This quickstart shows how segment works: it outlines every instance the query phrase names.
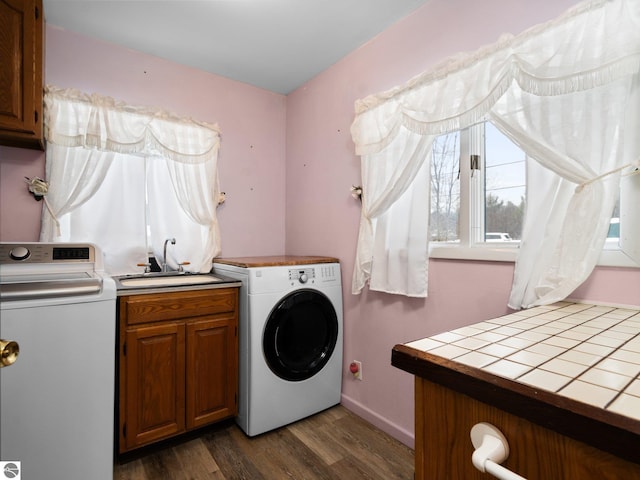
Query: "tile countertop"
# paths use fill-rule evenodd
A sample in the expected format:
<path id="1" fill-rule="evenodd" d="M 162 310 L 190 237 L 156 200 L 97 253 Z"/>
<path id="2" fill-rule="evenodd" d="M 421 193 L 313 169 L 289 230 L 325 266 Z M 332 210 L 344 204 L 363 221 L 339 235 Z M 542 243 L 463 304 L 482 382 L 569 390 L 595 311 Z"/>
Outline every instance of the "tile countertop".
<path id="1" fill-rule="evenodd" d="M 401 369 L 443 385 L 591 445 L 640 463 L 640 309 L 563 302 L 532 308 L 393 347 L 392 364 Z M 627 443 L 619 447 L 611 444 Z"/>

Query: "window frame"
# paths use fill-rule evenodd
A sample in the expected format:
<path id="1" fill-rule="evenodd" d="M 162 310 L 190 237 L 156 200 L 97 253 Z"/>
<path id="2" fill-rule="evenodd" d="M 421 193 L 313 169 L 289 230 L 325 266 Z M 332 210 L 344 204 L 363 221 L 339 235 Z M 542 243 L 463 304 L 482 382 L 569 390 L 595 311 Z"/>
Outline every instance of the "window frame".
<path id="1" fill-rule="evenodd" d="M 459 166 L 460 178 L 460 204 L 458 232 L 459 239 L 455 241 L 441 242 L 429 241 L 429 258 L 441 259 L 516 263 L 520 240 L 501 242 L 486 242 L 484 238 L 485 166 L 485 137 L 484 122 L 460 130 Z M 639 268 L 640 264 L 624 252 L 619 242 L 607 240 L 599 257 L 597 266 Z M 478 155 L 480 169 L 471 171 L 470 155 Z M 640 235 L 640 218 L 630 224 L 624 224 L 626 228 L 632 229 Z M 632 199 L 621 196 L 621 204 L 626 201 L 631 205 Z"/>

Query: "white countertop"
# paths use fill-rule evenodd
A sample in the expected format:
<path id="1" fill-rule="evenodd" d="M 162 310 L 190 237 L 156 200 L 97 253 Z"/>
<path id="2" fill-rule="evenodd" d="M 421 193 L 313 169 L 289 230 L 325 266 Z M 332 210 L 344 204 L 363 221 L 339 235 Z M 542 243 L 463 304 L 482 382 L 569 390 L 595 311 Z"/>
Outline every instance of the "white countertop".
<path id="1" fill-rule="evenodd" d="M 408 347 L 483 370 L 489 373 L 563 396 L 640 421 L 640 308 L 618 308 L 608 306 L 563 302 L 551 305 L 524 310 L 404 344 Z"/>

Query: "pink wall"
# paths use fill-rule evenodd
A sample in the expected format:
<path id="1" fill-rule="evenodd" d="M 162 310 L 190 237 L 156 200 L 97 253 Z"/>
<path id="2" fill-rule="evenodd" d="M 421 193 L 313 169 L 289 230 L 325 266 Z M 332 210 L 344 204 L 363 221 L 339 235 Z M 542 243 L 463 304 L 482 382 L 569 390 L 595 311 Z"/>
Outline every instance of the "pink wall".
<path id="1" fill-rule="evenodd" d="M 464 0 L 431 0 L 422 7 L 291 94 L 287 98 L 287 156 L 286 251 L 291 254 L 330 254 L 342 259 L 345 328 L 343 398 L 344 404 L 409 445 L 413 443 L 413 377 L 390 366 L 391 349 L 394 345 L 507 313 L 506 304 L 512 280 L 513 264 L 438 260 L 430 260 L 429 295 L 427 299 L 410 299 L 367 291 L 357 296 L 351 295 L 351 282 L 360 211 L 360 204 L 350 196 L 349 186 L 360 184 L 359 158 L 355 156 L 349 130 L 354 114 L 355 100 L 402 84 L 451 55 L 495 42 L 505 32 L 517 34 L 529 27 L 556 17 L 578 1 L 574 0 L 490 0 L 479 2 Z M 640 306 L 640 271 L 629 269 L 598 269 L 575 294 L 575 298 Z M 347 372 L 347 366 L 353 358 L 363 363 L 363 381 L 354 380 Z"/>
<path id="2" fill-rule="evenodd" d="M 428 299 L 412 299 L 366 291 L 360 296 L 352 296 L 350 287 L 360 210 L 358 202 L 350 197 L 349 186 L 360 183 L 359 159 L 354 155 L 349 129 L 354 116 L 353 101 L 400 84 L 458 51 L 472 51 L 497 39 L 502 32 L 517 33 L 534 24 L 554 18 L 577 0 L 548 0 L 533 2 L 526 0 L 433 0 L 287 97 L 50 27 L 47 28 L 46 82 L 111 96 L 133 104 L 158 106 L 205 121 L 218 122 L 222 131 L 219 179 L 228 199 L 219 211 L 225 255 L 314 254 L 340 257 L 344 282 L 345 368 L 353 358 L 363 362 L 363 381 L 355 381 L 345 374 L 342 403 L 411 446 L 413 439 L 413 377 L 390 366 L 392 346 L 505 313 L 514 265 L 505 263 L 430 260 L 430 287 Z M 28 195 L 22 177 L 43 175 L 44 154 L 0 146 L 0 241 L 37 240 L 41 205 Z M 640 304 L 640 270 L 600 269 L 573 295 L 577 298 L 622 304 Z"/>
<path id="3" fill-rule="evenodd" d="M 225 256 L 284 254 L 285 156 L 285 139 L 286 97 L 245 84 L 183 66 L 148 55 L 108 44 L 48 25 L 46 33 L 46 63 L 45 82 L 60 87 L 72 87 L 88 93 L 99 93 L 134 105 L 157 106 L 181 115 L 212 123 L 218 123 L 222 133 L 220 156 L 220 186 L 227 195 L 227 201 L 218 211 L 221 228 L 224 233 L 222 248 Z M 27 150 L 0 147 L 0 241 L 38 240 L 41 204 L 30 197 L 23 182 L 24 176 L 44 175 L 44 154 Z"/>

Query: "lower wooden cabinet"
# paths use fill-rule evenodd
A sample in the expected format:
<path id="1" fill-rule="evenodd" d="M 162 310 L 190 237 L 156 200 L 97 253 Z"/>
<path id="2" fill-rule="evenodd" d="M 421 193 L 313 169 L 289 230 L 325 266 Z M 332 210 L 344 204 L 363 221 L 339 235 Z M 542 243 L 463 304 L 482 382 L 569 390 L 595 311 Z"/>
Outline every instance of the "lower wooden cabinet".
<path id="1" fill-rule="evenodd" d="M 238 321 L 238 288 L 223 288 L 206 290 L 124 296 L 119 298 L 118 314 L 119 318 L 119 403 L 118 408 L 120 453 L 237 415 L 238 363 L 237 325 Z"/>

